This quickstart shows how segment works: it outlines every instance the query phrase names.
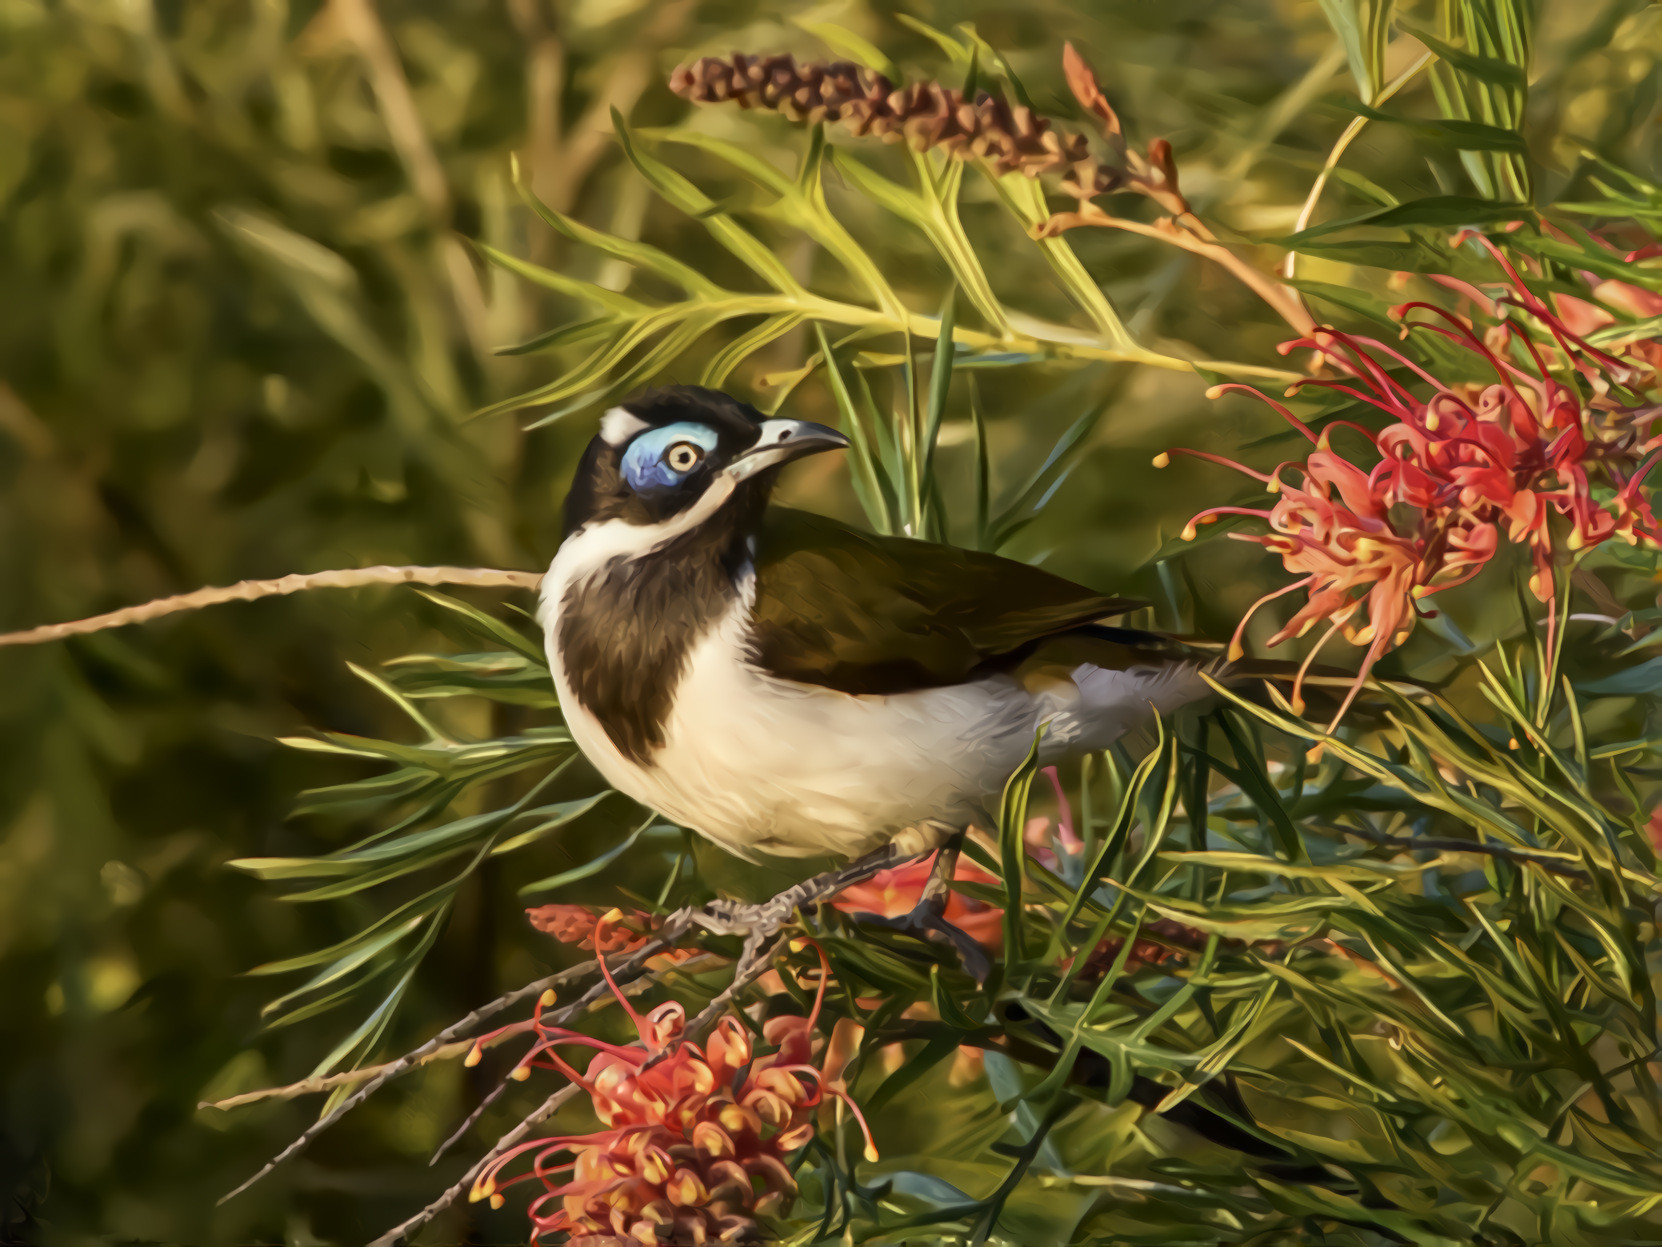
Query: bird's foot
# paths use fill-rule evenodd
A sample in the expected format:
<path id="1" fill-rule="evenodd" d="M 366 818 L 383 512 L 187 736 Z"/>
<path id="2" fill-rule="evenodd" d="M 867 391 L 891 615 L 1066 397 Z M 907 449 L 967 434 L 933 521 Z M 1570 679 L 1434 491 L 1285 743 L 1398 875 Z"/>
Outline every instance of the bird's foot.
<path id="1" fill-rule="evenodd" d="M 954 947 L 964 968 L 978 984 L 985 985 L 991 971 L 991 962 L 982 946 L 966 932 L 946 919 L 944 914 L 965 833 L 959 831 L 950 836 L 939 849 L 928 881 L 917 903 L 907 913 L 893 917 L 866 913 L 853 915 L 856 921 L 880 925 L 927 940 L 934 936 L 944 936 Z"/>
<path id="2" fill-rule="evenodd" d="M 991 972 L 991 961 L 982 946 L 964 930 L 944 919 L 942 902 L 926 898 L 904 914 L 892 917 L 866 913 L 850 915 L 858 922 L 883 926 L 927 940 L 934 935 L 944 936 L 953 946 L 965 971 L 980 985 L 984 987 Z"/>
<path id="3" fill-rule="evenodd" d="M 900 847 L 890 844 L 865 855 L 846 866 L 821 873 L 791 887 L 766 901 L 755 903 L 715 900 L 701 907 L 684 910 L 673 916 L 669 924 L 684 929 L 695 927 L 719 935 L 737 935 L 748 939 L 765 940 L 789 924 L 799 909 L 833 897 L 842 890 L 896 864 L 906 856 Z"/>

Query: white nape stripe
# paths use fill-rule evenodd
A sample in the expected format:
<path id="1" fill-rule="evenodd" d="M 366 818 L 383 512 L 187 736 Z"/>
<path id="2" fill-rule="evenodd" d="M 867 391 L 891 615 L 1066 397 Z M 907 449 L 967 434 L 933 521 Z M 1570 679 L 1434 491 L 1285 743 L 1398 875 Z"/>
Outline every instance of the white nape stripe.
<path id="1" fill-rule="evenodd" d="M 641 557 L 703 523 L 733 496 L 737 482 L 723 473 L 711 479 L 709 486 L 694 504 L 667 520 L 652 524 L 632 524 L 622 519 L 610 519 L 597 524 L 586 524 L 562 543 L 543 581 L 540 598 L 539 617 L 546 625 L 556 615 L 559 602 L 570 587 L 612 563 Z"/>
<path id="2" fill-rule="evenodd" d="M 603 441 L 614 447 L 623 445 L 649 426 L 649 422 L 619 406 L 608 410 L 600 420 L 599 434 Z"/>

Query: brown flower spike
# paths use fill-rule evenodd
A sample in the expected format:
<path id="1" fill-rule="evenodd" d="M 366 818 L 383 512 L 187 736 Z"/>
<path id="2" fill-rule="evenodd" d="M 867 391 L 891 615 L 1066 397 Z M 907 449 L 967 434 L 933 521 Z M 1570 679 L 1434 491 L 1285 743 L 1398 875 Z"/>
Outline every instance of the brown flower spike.
<path id="1" fill-rule="evenodd" d="M 875 136 L 891 142 L 905 141 L 920 152 L 938 148 L 953 157 L 986 159 L 998 173 L 1019 172 L 1028 177 L 1064 170 L 1063 190 L 1083 200 L 1115 189 L 1138 189 L 1130 168 L 1093 157 L 1085 135 L 1058 127 L 1025 105 L 1013 105 L 999 95 L 982 90 L 969 99 L 964 92 L 929 80 L 897 87 L 886 76 L 851 62 L 798 62 L 789 54 L 758 56 L 737 52 L 727 59 L 708 57 L 674 71 L 669 84 L 676 93 L 697 103 L 729 103 L 779 112 L 792 121 L 842 123 L 859 137 Z M 1122 139 L 1118 155 L 1128 159 Z"/>
<path id="2" fill-rule="evenodd" d="M 706 57 L 673 72 L 670 88 L 692 102 L 766 109 L 798 122 L 842 124 L 857 136 L 907 143 L 917 151 L 939 150 L 952 159 L 983 159 L 996 174 L 1019 173 L 1030 178 L 1060 171 L 1059 190 L 1079 201 L 1078 210 L 1054 214 L 1036 231 L 1041 237 L 1084 226 L 1120 229 L 1156 238 L 1218 263 L 1259 296 L 1300 334 L 1310 333 L 1316 325 L 1295 292 L 1269 278 L 1221 244 L 1209 228 L 1195 216 L 1180 189 L 1171 144 L 1157 137 L 1140 153 L 1127 144 L 1121 123 L 1083 57 L 1069 43 L 1063 49 L 1064 76 L 1080 104 L 1099 123 L 1110 155 L 1093 155 L 1086 137 L 994 92 L 978 91 L 972 100 L 962 91 L 929 80 L 896 87 L 885 75 L 847 61 L 798 63 L 790 54 L 758 56 L 737 52 L 726 58 Z M 1114 216 L 1093 201 L 1110 192 L 1140 193 L 1166 214 L 1154 224 Z"/>

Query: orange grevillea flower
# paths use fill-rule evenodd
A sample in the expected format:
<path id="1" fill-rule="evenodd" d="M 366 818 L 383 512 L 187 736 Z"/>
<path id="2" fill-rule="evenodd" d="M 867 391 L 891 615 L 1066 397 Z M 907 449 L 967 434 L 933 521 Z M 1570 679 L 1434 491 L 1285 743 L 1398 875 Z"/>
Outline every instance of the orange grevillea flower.
<path id="1" fill-rule="evenodd" d="M 1386 414 L 1391 422 L 1377 433 L 1348 421 L 1333 421 L 1318 435 L 1277 401 L 1265 399 L 1312 443 L 1307 457 L 1264 474 L 1221 456 L 1183 451 L 1236 469 L 1261 481 L 1277 500 L 1267 508 L 1216 507 L 1196 515 L 1184 533 L 1229 514 L 1264 520 L 1268 532 L 1229 534 L 1275 552 L 1298 580 L 1263 596 L 1243 617 L 1230 646 L 1231 659 L 1240 657 L 1245 627 L 1258 606 L 1301 589 L 1307 599 L 1269 640 L 1272 646 L 1327 623 L 1294 685 L 1293 704 L 1302 709 L 1302 676 L 1323 646 L 1336 634 L 1367 648 L 1340 718 L 1382 653 L 1406 639 L 1429 597 L 1470 579 L 1496 554 L 1501 538 L 1528 548 L 1534 566 L 1529 588 L 1541 602 L 1554 601 L 1559 553 L 1592 547 L 1616 535 L 1631 544 L 1662 546 L 1662 536 L 1643 485 L 1661 443 L 1651 429 L 1662 409 L 1641 392 L 1656 378 L 1640 353 L 1611 354 L 1574 333 L 1563 315 L 1533 293 L 1498 247 L 1480 240 L 1505 271 L 1510 290 L 1488 304 L 1509 317 L 1481 336 L 1469 320 L 1417 301 L 1394 309 L 1405 330 L 1434 333 L 1481 358 L 1496 379 L 1487 383 L 1446 383 L 1386 344 L 1326 328 L 1281 350 L 1310 349 L 1341 375 L 1299 383 L 1341 392 Z M 1336 429 L 1359 435 L 1366 461 L 1358 464 L 1334 448 Z M 1259 393 L 1245 386 L 1225 385 L 1214 390 Z M 1407 369 L 1406 382 L 1387 368 Z"/>
<path id="2" fill-rule="evenodd" d="M 526 915 L 531 926 L 561 942 L 599 953 L 631 952 L 647 943 L 653 930 L 662 922 L 657 916 L 641 911 L 613 911 L 609 914 L 599 908 L 573 904 L 554 903 L 527 908 Z M 612 915 L 617 916 L 606 923 L 603 934 L 601 928 L 603 921 Z"/>
<path id="3" fill-rule="evenodd" d="M 557 903 L 527 908 L 526 915 L 531 926 L 561 942 L 601 954 L 631 953 L 647 944 L 664 921 L 660 915 L 638 910 L 608 912 L 598 907 Z M 658 967 L 677 964 L 698 955 L 697 949 L 667 948 L 649 959 L 647 965 Z"/>
<path id="4" fill-rule="evenodd" d="M 867 1139 L 867 1159 L 877 1159 L 863 1117 L 841 1084 L 812 1063 L 818 1017 L 829 973 L 822 953 L 819 991 L 809 1015 L 772 1017 L 763 1025 L 763 1039 L 773 1050 L 757 1054 L 749 1030 L 735 1017 L 724 1017 L 703 1045 L 684 1038 L 685 1011 L 672 1001 L 643 1016 L 622 996 L 601 961 L 601 971 L 637 1030 L 637 1042 L 613 1044 L 540 1021 L 550 995 L 539 1001 L 531 1029 L 536 1039 L 513 1073 L 523 1079 L 534 1068 L 552 1068 L 586 1092 L 604 1128 L 588 1134 L 535 1139 L 507 1150 L 480 1173 L 469 1196 L 501 1206 L 506 1188 L 529 1181 L 542 1187 L 529 1206 L 533 1245 L 552 1233 L 622 1244 L 748 1243 L 759 1237 L 758 1217 L 780 1213 L 794 1200 L 798 1188 L 785 1160 L 814 1137 L 818 1108 L 830 1098 L 846 1102 Z M 568 1060 L 566 1052 L 586 1048 L 594 1053 L 581 1071 Z M 595 936 L 603 948 L 619 913 L 604 918 Z M 526 1155 L 532 1161 L 527 1172 L 503 1175 Z M 467 1059 L 472 1063 L 492 1036 L 483 1036 Z"/>

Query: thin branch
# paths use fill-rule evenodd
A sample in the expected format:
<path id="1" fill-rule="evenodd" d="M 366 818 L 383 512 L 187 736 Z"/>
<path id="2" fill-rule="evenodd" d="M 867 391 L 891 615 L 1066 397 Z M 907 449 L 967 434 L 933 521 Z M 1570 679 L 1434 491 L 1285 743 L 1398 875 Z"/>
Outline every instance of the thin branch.
<path id="1" fill-rule="evenodd" d="M 467 1171 L 461 1179 L 425 1208 L 374 1240 L 369 1247 L 394 1247 L 448 1208 L 467 1193 L 484 1169 L 498 1157 L 519 1143 L 539 1124 L 555 1113 L 578 1089 L 576 1084 L 568 1084 L 552 1093 L 541 1105 L 501 1138 L 493 1148 Z"/>
<path id="2" fill-rule="evenodd" d="M 250 1104 L 273 1099 L 291 1099 L 353 1085 L 390 1072 L 394 1075 L 432 1062 L 466 1056 L 478 1041 L 464 1038 L 435 1049 L 400 1070 L 393 1071 L 394 1062 L 366 1066 L 326 1076 L 309 1078 L 282 1086 L 257 1089 L 214 1101 L 200 1101 L 197 1108 L 227 1111 Z M 680 972 L 704 968 L 707 963 L 725 960 L 712 954 L 702 954 L 677 964 L 675 969 Z M 619 985 L 623 995 L 638 995 L 653 984 L 640 980 Z M 512 1036 L 504 1031 L 496 1036 L 493 1044 Z M 446 1148 L 455 1141 L 454 1136 L 434 1157 L 435 1162 Z"/>
<path id="3" fill-rule="evenodd" d="M 404 1056 L 382 1067 L 381 1071 L 308 1128 L 253 1175 L 217 1201 L 222 1205 L 253 1186 L 395 1077 L 422 1063 L 425 1059 L 487 1019 L 520 1002 L 541 996 L 544 991 L 568 986 L 596 972 L 597 962 L 591 961 L 538 980 L 510 992 L 477 1009 Z M 608 966 L 615 978 L 635 978 L 647 961 L 671 945 L 661 936 Z M 560 1022 L 575 1015 L 605 993 L 603 982 L 555 1015 Z M 665 933 L 678 940 L 690 924 L 690 919 L 672 934 L 666 922 Z"/>
<path id="4" fill-rule="evenodd" d="M 245 580 L 226 587 L 209 587 L 78 620 L 0 634 L 0 647 L 43 643 L 149 621 L 173 614 L 236 601 L 250 601 L 317 588 L 343 588 L 382 584 L 467 585 L 471 586 L 536 589 L 543 579 L 539 573 L 503 569 L 380 565 L 358 569 L 341 569 L 287 576 L 269 580 Z"/>
<path id="5" fill-rule="evenodd" d="M 1443 837 L 1398 837 L 1357 827 L 1346 826 L 1335 828 L 1344 834 L 1355 836 L 1381 846 L 1402 851 L 1424 850 L 1440 852 L 1469 853 L 1492 856 L 1523 865 L 1531 865 L 1553 874 L 1582 881 L 1590 879 L 1587 872 L 1569 865 L 1557 856 L 1493 843 Z"/>
<path id="6" fill-rule="evenodd" d="M 688 1022 L 682 1033 L 682 1040 L 696 1042 L 728 1011 L 737 995 L 766 972 L 784 944 L 785 936 L 777 936 L 763 948 L 764 938 L 760 930 L 748 937 L 731 982 L 709 1002 L 707 1006 Z"/>
<path id="7" fill-rule="evenodd" d="M 512 1080 L 504 1078 L 484 1096 L 479 1104 L 455 1130 L 438 1146 L 428 1162 L 430 1166 L 435 1164 L 458 1142 L 465 1136 L 484 1114 L 512 1084 Z M 619 983 L 617 989 L 622 996 L 638 995 L 657 983 L 658 978 L 650 980 L 639 979 Z M 674 971 L 679 972 L 704 968 L 708 963 L 726 960 L 713 954 L 701 954 L 675 966 Z"/>
<path id="8" fill-rule="evenodd" d="M 389 1070 L 394 1062 L 378 1064 L 326 1076 L 309 1078 L 284 1086 L 258 1089 L 214 1101 L 199 1101 L 198 1109 L 230 1110 L 250 1104 L 275 1099 L 285 1100 L 332 1090 L 342 1086 L 348 1086 L 374 1078 Z M 472 1046 L 472 1040 L 462 1040 L 442 1046 L 413 1063 L 410 1068 L 436 1061 L 465 1056 Z"/>
<path id="9" fill-rule="evenodd" d="M 750 907 L 717 901 L 708 907 L 686 907 L 670 914 L 653 938 L 629 954 L 607 960 L 611 981 L 599 976 L 574 1002 L 543 1015 L 552 1025 L 562 1025 L 614 990 L 613 986 L 639 978 L 652 958 L 677 946 L 695 927 L 716 934 L 746 934 L 748 955 L 755 956 L 752 944 L 775 934 L 802 905 L 817 903 L 893 864 L 903 853 L 894 843 L 870 853 L 843 868 L 826 872 L 786 889 L 768 901 Z M 453 1042 L 486 1019 L 522 1001 L 597 974 L 598 959 L 533 982 L 480 1007 L 427 1042 L 389 1064 L 301 1134 L 250 1177 L 219 1200 L 221 1205 L 249 1189 L 365 1100 L 388 1081 L 419 1064 L 444 1046 Z M 434 1214 L 448 1204 L 442 1201 L 429 1210 Z M 754 964 L 740 968 L 749 974 Z"/>
<path id="10" fill-rule="evenodd" d="M 1308 336 L 1315 328 L 1315 322 L 1298 297 L 1297 292 L 1267 276 L 1223 244 L 1191 213 L 1185 213 L 1182 223 L 1169 217 L 1150 224 L 1112 215 L 1093 202 L 1082 201 L 1078 211 L 1054 214 L 1039 230 L 1037 236 L 1051 236 L 1082 225 L 1117 229 L 1166 242 L 1216 263 L 1234 276 L 1256 294 L 1297 332 Z"/>

